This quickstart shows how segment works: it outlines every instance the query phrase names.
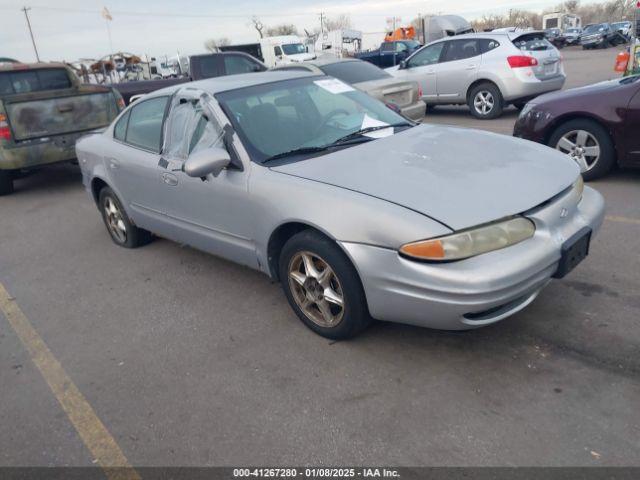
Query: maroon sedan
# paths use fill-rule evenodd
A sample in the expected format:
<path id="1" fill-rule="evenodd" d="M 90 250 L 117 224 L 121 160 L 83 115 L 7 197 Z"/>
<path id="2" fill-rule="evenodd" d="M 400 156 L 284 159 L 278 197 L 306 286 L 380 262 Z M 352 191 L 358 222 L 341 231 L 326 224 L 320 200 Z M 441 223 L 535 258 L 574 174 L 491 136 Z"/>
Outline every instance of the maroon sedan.
<path id="1" fill-rule="evenodd" d="M 640 76 L 632 76 L 574 89 L 556 92 L 540 96 L 528 103 L 523 109 L 514 127 L 514 135 L 523 138 L 548 145 L 567 154 L 578 163 L 586 180 L 594 179 L 604 175 L 616 164 L 625 167 L 640 167 Z"/>

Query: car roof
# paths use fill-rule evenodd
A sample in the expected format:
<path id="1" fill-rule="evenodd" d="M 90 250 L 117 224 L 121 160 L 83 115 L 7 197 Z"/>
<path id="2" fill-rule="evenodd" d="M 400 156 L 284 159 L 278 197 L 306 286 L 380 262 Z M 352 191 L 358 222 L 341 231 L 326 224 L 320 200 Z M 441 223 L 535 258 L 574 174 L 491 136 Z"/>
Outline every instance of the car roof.
<path id="1" fill-rule="evenodd" d="M 317 76 L 317 74 L 304 71 L 270 70 L 270 71 L 239 74 L 218 77 L 175 85 L 150 93 L 146 98 L 171 94 L 182 88 L 193 88 L 201 90 L 213 95 L 222 92 L 269 83 L 304 77 Z"/>

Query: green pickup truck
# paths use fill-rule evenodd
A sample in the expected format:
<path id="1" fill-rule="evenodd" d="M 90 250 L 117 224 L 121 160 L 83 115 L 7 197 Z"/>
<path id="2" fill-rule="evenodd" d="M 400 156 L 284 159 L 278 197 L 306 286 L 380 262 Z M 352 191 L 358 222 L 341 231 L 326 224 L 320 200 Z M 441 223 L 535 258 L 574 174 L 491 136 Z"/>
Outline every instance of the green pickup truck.
<path id="1" fill-rule="evenodd" d="M 20 173 L 48 164 L 75 160 L 75 141 L 88 132 L 102 128 L 110 124 L 124 106 L 123 98 L 115 89 L 103 86 L 81 84 L 79 79 L 69 67 L 61 63 L 39 63 L 35 64 L 3 63 L 0 67 L 0 195 L 12 193 L 13 181 Z"/>

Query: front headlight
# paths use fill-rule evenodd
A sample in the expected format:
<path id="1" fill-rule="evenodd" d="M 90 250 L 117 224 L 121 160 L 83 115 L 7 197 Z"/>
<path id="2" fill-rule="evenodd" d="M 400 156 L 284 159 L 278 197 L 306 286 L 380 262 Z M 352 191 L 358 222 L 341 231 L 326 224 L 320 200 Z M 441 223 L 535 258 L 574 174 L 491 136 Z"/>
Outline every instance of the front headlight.
<path id="1" fill-rule="evenodd" d="M 584 187 L 584 181 L 582 176 L 581 173 L 573 184 L 573 188 L 576 192 L 579 199 L 581 200 L 583 195 Z"/>
<path id="2" fill-rule="evenodd" d="M 444 261 L 460 260 L 507 247 L 516 244 L 533 236 L 535 232 L 535 224 L 530 220 L 523 217 L 516 217 L 508 220 L 489 224 L 442 237 L 405 244 L 399 249 L 402 255 L 415 259 L 439 262 Z"/>
<path id="3" fill-rule="evenodd" d="M 534 103 L 529 102 L 523 107 L 520 113 L 520 117 L 524 118 L 526 116 L 532 111 L 535 105 Z"/>

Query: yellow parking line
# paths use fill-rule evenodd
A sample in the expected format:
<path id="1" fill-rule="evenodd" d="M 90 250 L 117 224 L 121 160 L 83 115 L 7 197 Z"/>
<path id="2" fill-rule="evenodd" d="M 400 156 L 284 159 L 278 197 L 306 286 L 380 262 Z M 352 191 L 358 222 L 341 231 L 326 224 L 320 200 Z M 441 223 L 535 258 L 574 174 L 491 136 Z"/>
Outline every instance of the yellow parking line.
<path id="1" fill-rule="evenodd" d="M 42 375 L 78 433 L 98 464 L 104 469 L 105 474 L 109 480 L 140 480 L 140 476 L 132 467 L 118 445 L 85 398 L 67 374 L 23 313 L 13 298 L 9 295 L 4 286 L 0 282 L 0 309 L 3 313 L 29 353 L 32 360 Z"/>
<path id="2" fill-rule="evenodd" d="M 631 224 L 640 225 L 640 219 L 630 218 L 631 217 L 617 216 L 606 216 L 605 219 L 611 221 Z"/>

